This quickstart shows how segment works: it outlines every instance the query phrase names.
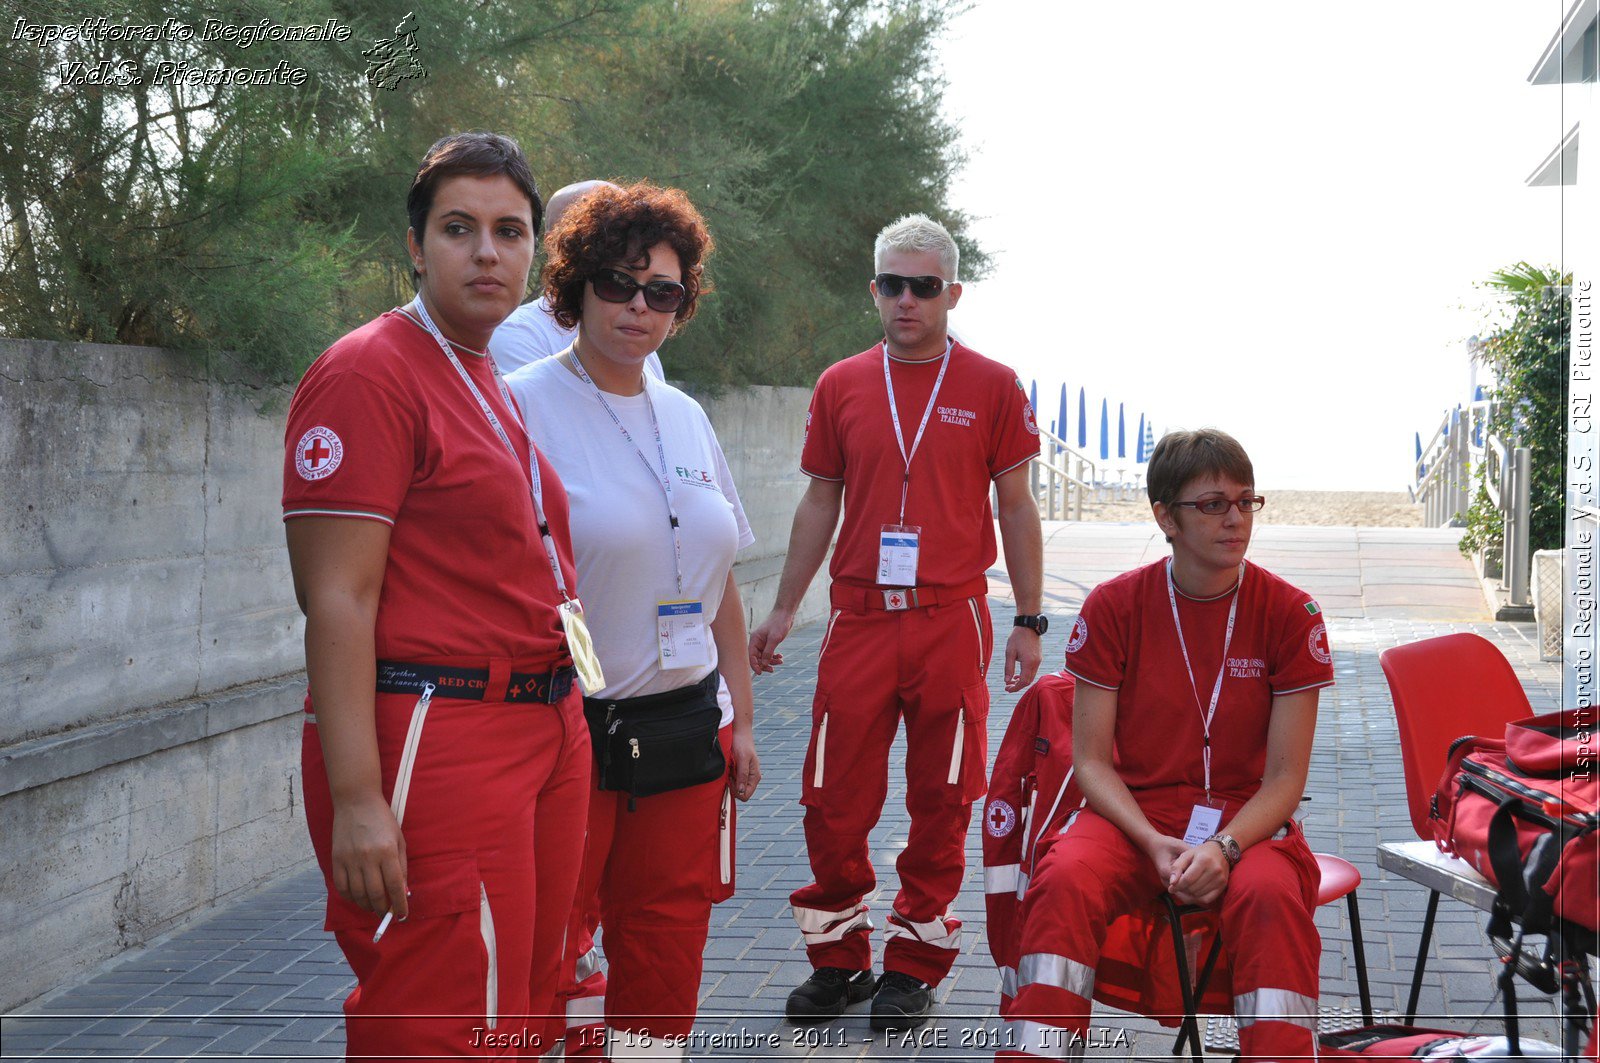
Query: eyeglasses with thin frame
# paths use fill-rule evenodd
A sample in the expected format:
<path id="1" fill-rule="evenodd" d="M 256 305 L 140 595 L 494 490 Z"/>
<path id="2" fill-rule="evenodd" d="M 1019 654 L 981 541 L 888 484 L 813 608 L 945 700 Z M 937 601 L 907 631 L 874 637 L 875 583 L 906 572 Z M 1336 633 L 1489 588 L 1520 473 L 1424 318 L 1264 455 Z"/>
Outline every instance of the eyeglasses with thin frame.
<path id="1" fill-rule="evenodd" d="M 630 303 L 637 292 L 643 290 L 646 305 L 652 310 L 663 313 L 676 313 L 683 305 L 687 298 L 687 289 L 682 283 L 664 280 L 655 280 L 642 284 L 627 274 L 614 269 L 601 269 L 591 276 L 590 281 L 596 296 L 604 301 L 621 304 Z"/>
<path id="2" fill-rule="evenodd" d="M 878 294 L 886 298 L 894 299 L 899 297 L 908 284 L 914 297 L 924 300 L 931 299 L 939 295 L 945 289 L 947 282 L 942 278 L 930 275 L 909 277 L 888 273 L 879 273 L 873 278 Z"/>
<path id="3" fill-rule="evenodd" d="M 1170 503 L 1171 506 L 1192 508 L 1208 516 L 1218 516 L 1226 513 L 1231 507 L 1237 507 L 1242 514 L 1251 514 L 1260 510 L 1266 505 L 1265 496 L 1255 495 L 1233 500 L 1225 498 L 1213 498 L 1195 501 L 1177 501 Z"/>

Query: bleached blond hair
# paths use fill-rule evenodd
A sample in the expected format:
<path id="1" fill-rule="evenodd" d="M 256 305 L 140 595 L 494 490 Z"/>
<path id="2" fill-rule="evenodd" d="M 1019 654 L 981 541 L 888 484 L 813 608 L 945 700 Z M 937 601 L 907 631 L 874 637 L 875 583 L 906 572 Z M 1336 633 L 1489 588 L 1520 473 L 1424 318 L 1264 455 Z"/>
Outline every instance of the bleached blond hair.
<path id="1" fill-rule="evenodd" d="M 876 238 L 874 248 L 875 269 L 881 271 L 884 257 L 888 253 L 895 251 L 917 253 L 933 251 L 938 253 L 945 281 L 954 283 L 959 277 L 959 250 L 952 236 L 944 226 L 923 214 L 913 213 L 900 218 L 884 228 Z"/>

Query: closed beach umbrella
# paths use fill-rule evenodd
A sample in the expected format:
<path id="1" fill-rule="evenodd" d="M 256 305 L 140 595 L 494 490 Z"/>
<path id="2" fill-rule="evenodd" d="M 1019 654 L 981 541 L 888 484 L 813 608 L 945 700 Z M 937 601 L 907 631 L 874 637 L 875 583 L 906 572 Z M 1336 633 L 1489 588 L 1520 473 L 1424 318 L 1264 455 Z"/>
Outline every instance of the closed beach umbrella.
<path id="1" fill-rule="evenodd" d="M 1104 461 L 1109 459 L 1109 427 L 1108 400 L 1103 398 L 1100 422 L 1099 447 L 1100 458 Z"/>
<path id="2" fill-rule="evenodd" d="M 1136 463 L 1146 463 L 1148 456 L 1148 452 L 1145 441 L 1146 427 L 1144 414 L 1141 413 L 1139 421 L 1136 444 Z"/>
<path id="3" fill-rule="evenodd" d="M 1065 383 L 1061 384 L 1058 411 L 1058 418 L 1059 430 L 1057 434 L 1064 442 L 1067 438 L 1067 391 Z"/>
<path id="4" fill-rule="evenodd" d="M 1125 413 L 1124 404 L 1119 402 L 1118 424 L 1117 431 L 1117 455 L 1119 459 L 1125 459 L 1127 455 L 1125 425 Z"/>
<path id="5" fill-rule="evenodd" d="M 1088 444 L 1087 437 L 1086 401 L 1085 390 L 1080 386 L 1079 399 L 1079 405 L 1077 447 L 1081 450 L 1086 449 Z"/>

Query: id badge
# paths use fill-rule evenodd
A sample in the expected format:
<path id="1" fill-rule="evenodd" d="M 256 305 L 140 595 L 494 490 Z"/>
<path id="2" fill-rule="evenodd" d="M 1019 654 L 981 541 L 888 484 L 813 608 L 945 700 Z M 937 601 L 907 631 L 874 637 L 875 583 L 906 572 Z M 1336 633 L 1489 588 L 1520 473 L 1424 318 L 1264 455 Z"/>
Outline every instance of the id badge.
<path id="1" fill-rule="evenodd" d="M 584 616 L 581 603 L 576 599 L 569 599 L 561 604 L 558 610 L 574 666 L 586 694 L 593 695 L 605 687 L 605 679 Z"/>
<path id="2" fill-rule="evenodd" d="M 679 669 L 691 667 L 708 666 L 712 663 L 711 642 L 706 622 L 703 602 L 698 600 L 660 601 L 656 605 L 657 617 L 658 655 L 663 669 Z"/>
<path id="3" fill-rule="evenodd" d="M 1198 803 L 1193 806 L 1190 819 L 1183 840 L 1186 845 L 1197 846 L 1204 843 L 1219 831 L 1225 806 L 1221 801 L 1214 803 Z"/>
<path id="4" fill-rule="evenodd" d="M 920 526 L 884 525 L 880 535 L 877 581 L 878 585 L 911 587 L 916 586 L 918 561 L 920 546 Z"/>

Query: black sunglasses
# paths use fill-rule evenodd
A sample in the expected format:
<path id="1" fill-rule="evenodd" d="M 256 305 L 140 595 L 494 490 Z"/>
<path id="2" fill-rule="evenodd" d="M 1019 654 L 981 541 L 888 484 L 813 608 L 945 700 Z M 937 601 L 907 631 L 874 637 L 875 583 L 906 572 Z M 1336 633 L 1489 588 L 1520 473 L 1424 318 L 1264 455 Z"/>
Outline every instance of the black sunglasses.
<path id="1" fill-rule="evenodd" d="M 631 302 L 635 294 L 643 288 L 645 303 L 652 310 L 664 313 L 676 313 L 684 304 L 687 298 L 687 290 L 682 283 L 663 280 L 656 280 L 642 284 L 627 274 L 613 269 L 603 269 L 596 272 L 590 279 L 595 295 L 603 301 L 622 304 Z"/>
<path id="2" fill-rule="evenodd" d="M 899 297 L 908 284 L 914 297 L 925 300 L 934 298 L 944 290 L 946 283 L 942 278 L 935 276 L 925 276 L 907 277 L 889 273 L 879 273 L 873 278 L 878 294 L 884 297 L 893 299 Z"/>

